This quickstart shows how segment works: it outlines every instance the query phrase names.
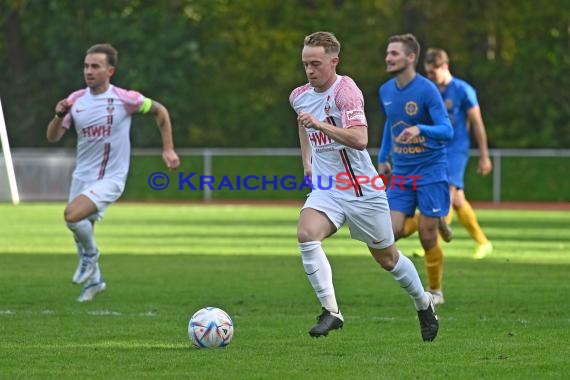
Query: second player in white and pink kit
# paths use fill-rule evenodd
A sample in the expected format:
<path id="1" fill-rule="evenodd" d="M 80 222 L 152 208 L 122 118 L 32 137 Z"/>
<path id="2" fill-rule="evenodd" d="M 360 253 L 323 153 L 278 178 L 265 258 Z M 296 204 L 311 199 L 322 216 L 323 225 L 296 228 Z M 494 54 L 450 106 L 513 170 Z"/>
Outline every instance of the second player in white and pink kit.
<path id="1" fill-rule="evenodd" d="M 134 113 L 152 114 L 155 118 L 161 134 L 163 149 L 163 159 L 169 170 L 179 167 L 179 159 L 173 147 L 172 130 L 169 113 L 163 105 L 146 97 L 135 91 L 127 91 L 111 84 L 110 79 L 115 72 L 118 55 L 117 51 L 109 44 L 97 44 L 88 49 L 85 57 L 83 72 L 87 88 L 76 91 L 56 104 L 54 117 L 47 127 L 47 139 L 51 142 L 58 142 L 70 128 L 75 128 L 77 135 L 77 152 L 76 167 L 72 177 L 69 200 L 64 212 L 64 219 L 76 242 L 79 263 L 71 281 L 76 284 L 86 283 L 78 296 L 78 302 L 91 301 L 96 295 L 106 289 L 106 283 L 103 279 L 99 263 L 100 252 L 94 240 L 94 223 L 101 218 L 105 209 L 119 198 L 123 192 L 129 168 L 131 146 L 130 141 L 131 118 Z"/>

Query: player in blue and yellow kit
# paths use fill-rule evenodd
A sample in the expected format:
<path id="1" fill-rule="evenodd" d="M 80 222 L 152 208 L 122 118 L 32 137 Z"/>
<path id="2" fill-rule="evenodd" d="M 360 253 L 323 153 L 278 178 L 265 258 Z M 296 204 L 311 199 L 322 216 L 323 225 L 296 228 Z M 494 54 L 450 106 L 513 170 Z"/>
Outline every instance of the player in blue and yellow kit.
<path id="1" fill-rule="evenodd" d="M 380 107 L 384 112 L 386 119 L 381 147 L 378 158 L 378 173 L 388 176 L 390 175 L 407 178 L 402 187 L 392 182 L 387 192 L 391 213 L 392 224 L 396 240 L 404 236 L 404 225 L 406 218 L 414 215 L 416 208 L 420 211 L 418 223 L 420 241 L 425 252 L 425 262 L 430 292 L 442 300 L 443 252 L 438 240 L 438 221 L 449 213 L 450 201 L 445 143 L 453 137 L 453 131 L 448 114 L 438 90 L 432 82 L 417 73 L 415 67 L 419 57 L 420 47 L 415 37 L 410 34 L 390 36 L 385 59 L 388 72 L 395 77 L 384 84 L 379 88 Z M 391 153 L 393 169 L 388 161 Z"/>
<path id="2" fill-rule="evenodd" d="M 428 78 L 438 86 L 447 109 L 454 129 L 453 139 L 447 143 L 448 165 L 448 171 L 452 208 L 446 219 L 448 225 L 453 217 L 453 209 L 457 214 L 459 222 L 463 225 L 477 244 L 473 257 L 478 260 L 492 252 L 492 245 L 483 232 L 478 223 L 476 215 L 464 194 L 464 175 L 469 155 L 471 129 L 479 149 L 480 155 L 477 170 L 479 174 L 486 175 L 491 172 L 492 166 L 488 150 L 486 132 L 477 98 L 475 89 L 466 82 L 453 76 L 449 69 L 449 59 L 445 50 L 432 48 L 427 51 L 424 61 L 424 67 Z"/>
<path id="3" fill-rule="evenodd" d="M 454 138 L 447 143 L 448 165 L 448 173 L 452 208 L 446 218 L 445 225 L 449 224 L 453 218 L 453 211 L 456 211 L 459 222 L 463 225 L 477 245 L 473 255 L 473 259 L 482 259 L 493 251 L 493 247 L 479 225 L 475 212 L 465 197 L 464 190 L 464 175 L 469 156 L 470 140 L 470 132 L 472 131 L 480 152 L 477 170 L 479 174 L 486 175 L 491 172 L 492 166 L 488 150 L 486 132 L 477 98 L 475 89 L 466 82 L 451 75 L 449 67 L 449 59 L 445 50 L 432 48 L 427 51 L 424 61 L 424 67 L 428 78 L 438 86 L 447 109 L 454 129 Z M 404 231 L 406 237 L 417 230 L 417 218 L 406 220 Z"/>

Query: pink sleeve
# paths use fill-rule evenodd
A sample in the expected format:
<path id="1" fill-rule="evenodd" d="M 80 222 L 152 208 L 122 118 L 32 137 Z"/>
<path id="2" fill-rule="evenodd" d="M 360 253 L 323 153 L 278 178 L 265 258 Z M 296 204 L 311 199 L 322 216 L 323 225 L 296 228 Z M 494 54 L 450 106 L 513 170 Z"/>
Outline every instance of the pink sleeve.
<path id="1" fill-rule="evenodd" d="M 117 87 L 113 87 L 114 91 L 124 104 L 126 109 L 129 114 L 135 113 L 139 111 L 145 99 L 145 97 L 140 93 L 136 91 L 130 91 Z"/>
<path id="2" fill-rule="evenodd" d="M 362 125 L 367 126 L 367 122 L 364 110 L 364 101 L 362 93 L 353 80 L 347 77 L 344 77 L 335 92 L 335 100 L 337 107 L 341 113 L 342 122 L 343 128 L 349 128 L 358 125 Z"/>
<path id="3" fill-rule="evenodd" d="M 86 90 L 87 89 L 83 89 L 76 91 L 71 94 L 67 97 L 67 100 L 69 104 L 69 111 L 63 120 L 62 125 L 63 128 L 68 129 L 70 128 L 72 123 L 71 108 L 73 105 L 77 100 L 79 98 L 85 94 Z"/>
<path id="4" fill-rule="evenodd" d="M 296 88 L 292 91 L 289 97 L 289 101 L 292 107 L 295 109 L 294 104 L 295 99 L 301 94 L 310 89 L 310 84 L 308 83 L 304 85 Z"/>

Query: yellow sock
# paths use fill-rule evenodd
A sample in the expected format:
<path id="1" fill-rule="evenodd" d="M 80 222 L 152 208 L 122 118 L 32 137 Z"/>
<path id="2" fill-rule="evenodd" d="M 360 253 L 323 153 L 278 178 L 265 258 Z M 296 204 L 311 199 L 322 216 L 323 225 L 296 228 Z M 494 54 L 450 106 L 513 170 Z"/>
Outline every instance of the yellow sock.
<path id="1" fill-rule="evenodd" d="M 478 223 L 476 215 L 474 211 L 469 202 L 465 201 L 461 207 L 456 210 L 457 212 L 459 222 L 461 223 L 471 236 L 479 245 L 486 244 L 488 240 Z"/>
<path id="2" fill-rule="evenodd" d="M 404 226 L 403 237 L 407 237 L 417 231 L 418 225 L 419 214 L 415 214 L 413 217 L 409 217 L 405 219 Z"/>
<path id="3" fill-rule="evenodd" d="M 442 290 L 443 264 L 443 252 L 440 245 L 438 240 L 438 242 L 436 245 L 425 252 L 424 260 L 428 279 L 428 285 L 430 289 L 437 290 Z"/>

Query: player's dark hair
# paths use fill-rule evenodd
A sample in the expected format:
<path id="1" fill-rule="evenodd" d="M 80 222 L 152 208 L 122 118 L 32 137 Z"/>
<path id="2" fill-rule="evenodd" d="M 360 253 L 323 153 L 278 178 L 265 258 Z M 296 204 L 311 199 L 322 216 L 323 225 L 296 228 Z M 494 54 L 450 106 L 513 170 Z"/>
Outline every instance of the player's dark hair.
<path id="1" fill-rule="evenodd" d="M 105 54 L 107 58 L 107 63 L 111 66 L 116 67 L 118 60 L 118 53 L 116 49 L 112 45 L 107 43 L 101 44 L 96 44 L 92 46 L 87 50 L 86 54 L 101 53 Z"/>
<path id="2" fill-rule="evenodd" d="M 389 37 L 388 42 L 391 43 L 395 42 L 399 42 L 403 44 L 406 55 L 408 55 L 412 53 L 415 54 L 415 64 L 417 64 L 419 58 L 420 52 L 420 45 L 416 38 L 413 34 L 407 33 L 408 34 L 396 35 Z"/>
<path id="3" fill-rule="evenodd" d="M 304 46 L 320 46 L 324 48 L 326 54 L 332 53 L 339 54 L 341 45 L 333 33 L 320 31 L 311 34 L 305 37 L 304 42 Z"/>
<path id="4" fill-rule="evenodd" d="M 429 65 L 433 65 L 433 67 L 438 68 L 445 64 L 449 64 L 449 59 L 447 54 L 445 50 L 441 49 L 433 48 L 429 48 L 426 53 L 424 60 L 424 64 Z"/>

